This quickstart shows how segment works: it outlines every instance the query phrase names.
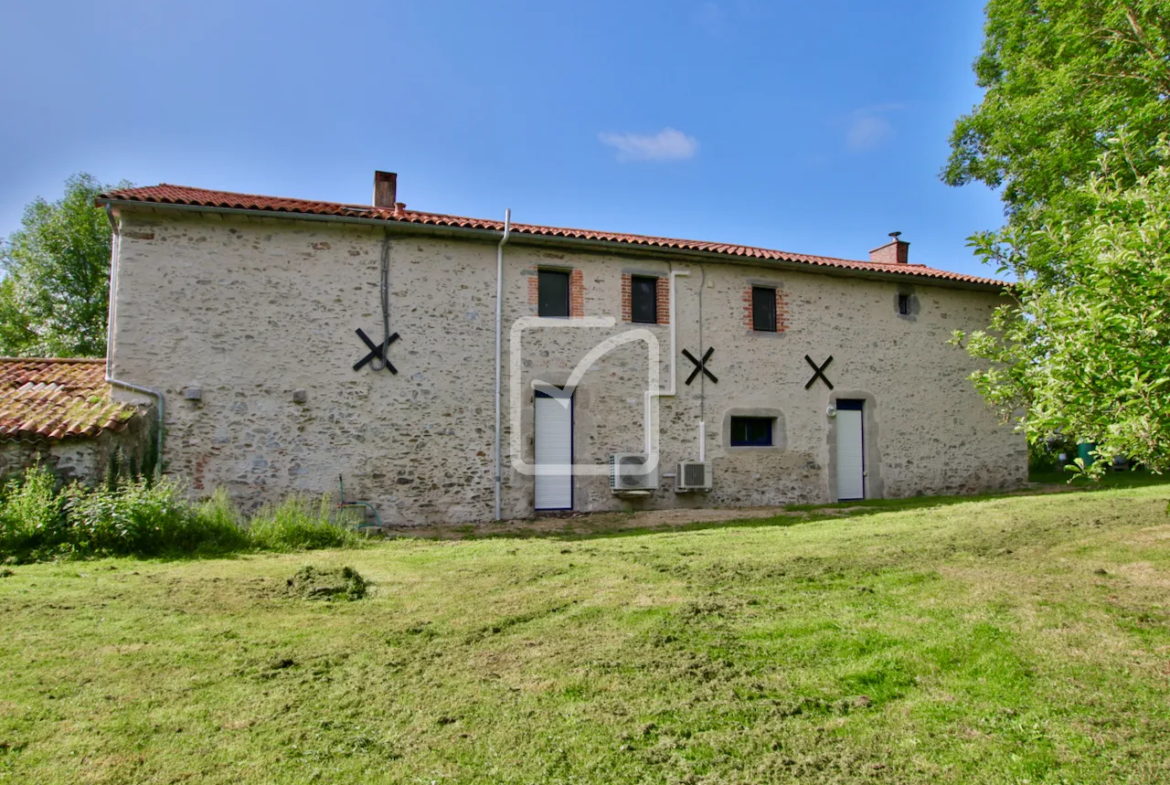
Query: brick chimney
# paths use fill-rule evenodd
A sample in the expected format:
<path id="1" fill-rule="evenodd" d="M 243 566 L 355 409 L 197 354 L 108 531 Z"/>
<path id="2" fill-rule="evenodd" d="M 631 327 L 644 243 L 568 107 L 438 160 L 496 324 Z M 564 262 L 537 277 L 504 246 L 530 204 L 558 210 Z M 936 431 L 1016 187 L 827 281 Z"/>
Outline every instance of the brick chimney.
<path id="1" fill-rule="evenodd" d="M 396 202 L 396 183 L 397 177 L 396 173 L 380 171 L 375 171 L 374 179 L 373 202 L 373 207 L 394 209 Z"/>
<path id="2" fill-rule="evenodd" d="M 870 262 L 878 264 L 908 264 L 908 257 L 909 243 L 899 239 L 902 232 L 891 232 L 889 237 L 893 238 L 891 242 L 870 251 Z"/>

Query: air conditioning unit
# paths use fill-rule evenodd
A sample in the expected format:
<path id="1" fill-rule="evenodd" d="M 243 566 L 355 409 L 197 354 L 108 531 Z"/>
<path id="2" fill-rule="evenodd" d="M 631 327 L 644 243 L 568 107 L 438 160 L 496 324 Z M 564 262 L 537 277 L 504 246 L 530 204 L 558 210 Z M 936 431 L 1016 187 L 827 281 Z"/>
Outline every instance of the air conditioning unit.
<path id="1" fill-rule="evenodd" d="M 658 477 L 657 466 L 649 470 L 645 469 L 650 460 L 648 455 L 642 454 L 618 453 L 610 455 L 610 483 L 611 491 L 616 494 L 631 493 L 642 495 L 657 488 L 658 484 Z"/>
<path id="2" fill-rule="evenodd" d="M 708 491 L 712 489 L 712 467 L 710 462 L 686 461 L 681 461 L 678 465 L 675 488 L 675 492 Z"/>

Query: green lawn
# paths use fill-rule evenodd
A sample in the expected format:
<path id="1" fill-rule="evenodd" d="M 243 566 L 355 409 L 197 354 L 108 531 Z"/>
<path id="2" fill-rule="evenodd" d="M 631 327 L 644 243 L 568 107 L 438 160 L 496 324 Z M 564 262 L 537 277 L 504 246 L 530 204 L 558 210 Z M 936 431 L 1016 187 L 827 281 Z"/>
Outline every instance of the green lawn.
<path id="1" fill-rule="evenodd" d="M 581 539 L 480 539 L 455 542 L 393 541 L 358 550 L 181 562 L 123 560 L 20 566 L 0 581 L 0 782 L 43 783 L 765 783 L 769 782 L 880 783 L 1165 783 L 1170 774 L 1170 486 L 983 500 L 817 520 Z M 283 582 L 307 562 L 326 567 L 353 565 L 373 584 L 366 600 L 331 603 L 290 598 Z"/>

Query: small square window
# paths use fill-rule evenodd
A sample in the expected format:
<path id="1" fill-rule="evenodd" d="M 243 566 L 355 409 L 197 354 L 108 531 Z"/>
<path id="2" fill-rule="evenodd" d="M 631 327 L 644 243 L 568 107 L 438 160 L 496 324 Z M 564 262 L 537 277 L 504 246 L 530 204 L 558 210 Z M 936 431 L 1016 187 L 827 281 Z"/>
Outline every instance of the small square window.
<path id="1" fill-rule="evenodd" d="M 753 328 L 756 332 L 777 332 L 776 307 L 776 289 L 763 287 L 752 287 Z"/>
<path id="2" fill-rule="evenodd" d="M 740 417 L 732 416 L 731 421 L 731 427 L 730 442 L 731 446 L 742 446 L 769 447 L 773 446 L 773 418 L 765 417 Z"/>
<path id="3" fill-rule="evenodd" d="M 538 273 L 538 316 L 543 317 L 566 317 L 570 315 L 569 297 L 570 290 L 569 281 L 570 277 L 568 272 L 540 269 Z"/>
<path id="4" fill-rule="evenodd" d="M 911 311 L 911 299 L 909 294 L 899 294 L 897 297 L 897 310 L 899 315 L 909 315 Z"/>
<path id="5" fill-rule="evenodd" d="M 657 323 L 657 289 L 658 281 L 657 277 L 639 276 L 632 276 L 631 281 L 631 320 L 636 323 L 646 323 L 653 324 Z"/>

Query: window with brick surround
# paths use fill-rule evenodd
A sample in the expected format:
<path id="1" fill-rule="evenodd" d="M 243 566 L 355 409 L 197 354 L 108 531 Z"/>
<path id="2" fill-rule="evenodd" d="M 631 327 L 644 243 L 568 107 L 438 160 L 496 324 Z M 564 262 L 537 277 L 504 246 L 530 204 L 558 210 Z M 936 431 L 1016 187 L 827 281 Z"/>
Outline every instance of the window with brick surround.
<path id="1" fill-rule="evenodd" d="M 772 288 L 752 286 L 752 329 L 759 332 L 777 332 L 776 290 Z"/>
<path id="2" fill-rule="evenodd" d="M 538 274 L 538 316 L 543 317 L 570 317 L 570 273 L 564 271 L 539 269 Z"/>
<path id="3" fill-rule="evenodd" d="M 630 321 L 637 323 L 645 323 L 654 324 L 658 322 L 658 278 L 646 276 L 631 276 L 631 316 Z"/>

